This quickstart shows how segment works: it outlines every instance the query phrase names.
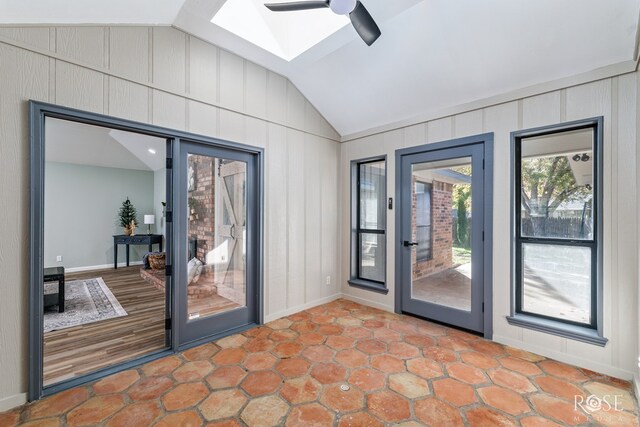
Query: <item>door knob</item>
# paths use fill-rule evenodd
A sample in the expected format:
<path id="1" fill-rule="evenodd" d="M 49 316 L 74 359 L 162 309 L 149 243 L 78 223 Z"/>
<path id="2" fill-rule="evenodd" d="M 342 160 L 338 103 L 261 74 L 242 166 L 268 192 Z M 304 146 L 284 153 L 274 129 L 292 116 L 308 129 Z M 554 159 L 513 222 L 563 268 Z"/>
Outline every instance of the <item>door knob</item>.
<path id="1" fill-rule="evenodd" d="M 410 242 L 405 240 L 403 243 L 405 247 L 416 246 L 418 245 L 418 242 Z"/>

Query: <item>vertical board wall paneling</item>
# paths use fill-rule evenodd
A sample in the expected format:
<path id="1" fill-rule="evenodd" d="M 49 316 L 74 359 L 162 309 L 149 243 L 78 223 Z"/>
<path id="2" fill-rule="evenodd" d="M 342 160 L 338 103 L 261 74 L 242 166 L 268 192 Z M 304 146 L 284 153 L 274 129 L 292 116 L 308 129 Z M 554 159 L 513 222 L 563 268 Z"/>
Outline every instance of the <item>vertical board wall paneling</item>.
<path id="1" fill-rule="evenodd" d="M 3 296 L 0 300 L 0 361 L 3 379 L 0 383 L 0 411 L 22 403 L 27 385 L 27 330 L 28 270 L 24 260 L 28 259 L 28 246 L 25 239 L 29 235 L 28 214 L 29 182 L 28 121 L 28 110 L 25 99 L 47 100 L 49 92 L 49 61 L 46 57 L 0 43 L 0 109 L 0 192 L 3 196 L 3 207 L 0 214 L 0 268 L 4 274 L 0 284 L 0 292 Z"/>
<path id="2" fill-rule="evenodd" d="M 115 26 L 109 28 L 109 69 L 114 72 L 118 73 L 130 78 L 144 82 L 148 81 L 150 68 L 149 59 L 149 48 L 150 44 L 149 35 L 150 33 L 147 27 L 121 27 Z"/>
<path id="3" fill-rule="evenodd" d="M 7 297 L 0 299 L 0 363 L 10 377 L 0 384 L 0 411 L 22 402 L 26 388 L 26 335 L 27 244 L 24 239 L 28 232 L 28 148 L 27 99 L 35 99 L 124 118 L 265 147 L 265 317 L 271 319 L 322 301 L 336 293 L 335 289 L 324 285 L 323 276 L 331 275 L 337 285 L 339 275 L 336 251 L 322 248 L 335 248 L 338 243 L 337 175 L 340 151 L 336 132 L 294 87 L 290 91 L 287 79 L 173 28 L 165 27 L 32 27 L 16 29 L 0 28 L 0 36 L 59 53 L 61 58 L 48 57 L 0 42 L 0 69 L 2 73 L 0 105 L 0 154 L 3 194 L 12 195 L 3 211 L 4 225 L 0 224 L 0 260 L 8 277 L 0 285 Z M 306 193 L 313 189 L 315 221 L 306 224 Z M 315 171 L 308 176 L 306 155 L 317 157 Z M 316 255 L 308 260 L 303 256 L 308 245 L 316 246 Z M 109 70 L 122 78 L 91 69 L 86 66 Z M 281 122 L 276 124 L 245 115 L 245 113 Z M 306 132 L 320 132 L 332 139 L 310 136 Z M 203 102 L 222 103 L 223 109 Z M 183 98 L 183 93 L 192 95 L 196 100 Z M 313 240 L 304 238 L 307 232 L 312 234 Z M 310 286 L 306 282 L 307 278 L 315 280 Z M 289 197 L 288 184 L 293 192 Z"/>
<path id="4" fill-rule="evenodd" d="M 616 322 L 618 302 L 618 289 L 620 285 L 618 278 L 619 269 L 616 264 L 617 254 L 617 242 L 625 237 L 617 234 L 618 226 L 613 216 L 616 209 L 618 185 L 621 171 L 617 167 L 617 159 L 618 141 L 612 138 L 612 122 L 619 119 L 612 117 L 612 80 L 608 79 L 566 89 L 566 119 L 571 120 L 604 115 L 604 168 L 603 172 L 604 180 L 604 187 L 602 192 L 604 208 L 603 216 L 606 218 L 604 232 L 604 272 L 603 276 L 604 284 L 604 334 L 617 345 L 609 345 L 603 348 L 595 348 L 587 344 L 566 339 L 567 352 L 575 354 L 589 354 L 589 359 L 606 364 L 616 363 L 612 358 L 612 352 L 619 351 L 621 326 Z"/>
<path id="5" fill-rule="evenodd" d="M 287 139 L 288 157 L 286 185 L 282 189 L 287 192 L 287 209 L 288 217 L 286 234 L 288 243 L 287 270 L 287 297 L 288 307 L 302 306 L 306 301 L 306 287 L 301 285 L 305 280 L 305 256 L 306 232 L 305 201 L 307 196 L 305 189 L 306 176 L 305 171 L 305 152 L 306 148 L 303 135 L 296 131 L 287 128 Z"/>
<path id="6" fill-rule="evenodd" d="M 618 246 L 616 259 L 618 274 L 617 282 L 619 283 L 616 296 L 618 303 L 617 310 L 613 312 L 617 318 L 616 324 L 626 326 L 618 331 L 620 345 L 617 357 L 617 364 L 632 366 L 636 364 L 636 348 L 634 342 L 638 332 L 638 320 L 636 306 L 638 294 L 638 273 L 637 269 L 631 268 L 638 260 L 638 249 L 635 237 L 638 232 L 638 224 L 636 220 L 636 206 L 638 199 L 638 187 L 635 180 L 636 168 L 636 158 L 638 151 L 636 135 L 638 111 L 636 105 L 637 82 L 634 74 L 617 77 L 617 102 L 614 106 L 617 110 L 617 123 L 615 139 L 617 140 L 617 166 L 618 176 L 616 188 L 618 200 L 616 208 L 612 209 L 613 221 L 618 224 Z M 627 313 L 636 313 L 636 318 L 629 321 Z"/>
<path id="7" fill-rule="evenodd" d="M 499 335 L 513 340 L 522 341 L 522 329 L 507 325 L 506 316 L 510 313 L 511 305 L 511 287 L 510 274 L 511 226 L 510 209 L 504 207 L 510 204 L 510 190 L 505 191 L 506 186 L 510 189 L 510 182 L 511 178 L 510 167 L 494 167 L 494 198 L 493 221 L 494 232 L 493 239 L 493 308 L 494 338 Z M 510 165 L 510 132 L 518 128 L 518 119 L 519 113 L 518 102 L 511 102 L 484 109 L 484 117 L 483 132 L 494 132 L 494 165 Z"/>
<path id="8" fill-rule="evenodd" d="M 321 221 L 322 217 L 322 173 L 321 169 L 322 155 L 322 145 L 312 135 L 306 135 L 304 141 L 304 159 L 303 164 L 306 171 L 304 185 L 304 214 L 304 245 L 305 281 L 306 287 L 305 302 L 320 299 L 323 295 L 322 290 L 326 287 L 322 269 L 322 225 Z M 289 237 L 301 238 L 294 234 Z"/>

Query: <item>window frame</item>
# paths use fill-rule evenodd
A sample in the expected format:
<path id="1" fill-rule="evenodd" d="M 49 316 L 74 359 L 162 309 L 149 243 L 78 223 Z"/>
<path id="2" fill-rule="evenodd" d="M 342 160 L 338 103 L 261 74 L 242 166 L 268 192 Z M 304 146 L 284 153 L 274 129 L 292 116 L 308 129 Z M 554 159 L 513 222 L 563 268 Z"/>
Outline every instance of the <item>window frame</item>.
<path id="1" fill-rule="evenodd" d="M 418 251 L 416 248 L 416 262 L 423 262 L 433 260 L 433 182 L 429 183 L 425 181 L 416 180 L 414 185 L 420 184 L 425 186 L 425 189 L 429 189 L 428 193 L 430 200 L 429 207 L 430 205 L 430 210 L 429 237 L 429 256 L 422 258 L 418 255 Z M 417 198 L 416 200 L 416 242 L 420 243 L 418 239 L 417 232 L 418 228 L 417 219 Z"/>
<path id="2" fill-rule="evenodd" d="M 603 229 L 602 219 L 603 215 L 603 116 L 566 123 L 518 131 L 511 133 L 511 239 L 512 243 L 511 254 L 511 288 L 512 292 L 511 315 L 506 318 L 510 324 L 602 346 L 606 345 L 607 339 L 603 337 L 603 313 L 602 290 L 603 275 L 602 271 Z M 592 129 L 594 137 L 593 146 L 593 200 L 592 204 L 593 226 L 593 236 L 590 240 L 522 236 L 522 211 L 521 182 L 522 162 L 521 155 L 522 139 L 544 136 L 583 129 Z M 564 247 L 586 247 L 591 249 L 591 288 L 590 323 L 582 323 L 531 312 L 524 311 L 522 307 L 522 298 L 524 286 L 522 262 L 523 248 L 527 244 L 545 244 Z"/>
<path id="3" fill-rule="evenodd" d="M 386 285 L 387 261 L 385 256 L 383 269 L 385 281 L 378 281 L 360 277 L 360 236 L 363 234 L 375 234 L 384 236 L 385 248 L 385 254 L 388 254 L 387 227 L 387 191 L 388 167 L 386 155 L 380 155 L 351 161 L 351 231 L 350 278 L 348 282 L 350 286 L 361 288 L 386 294 L 388 293 L 388 289 Z M 368 229 L 360 227 L 360 166 L 379 162 L 384 162 L 385 170 L 384 187 L 380 198 L 383 202 L 385 207 L 384 212 L 384 216 L 379 224 L 384 226 L 384 228 Z"/>

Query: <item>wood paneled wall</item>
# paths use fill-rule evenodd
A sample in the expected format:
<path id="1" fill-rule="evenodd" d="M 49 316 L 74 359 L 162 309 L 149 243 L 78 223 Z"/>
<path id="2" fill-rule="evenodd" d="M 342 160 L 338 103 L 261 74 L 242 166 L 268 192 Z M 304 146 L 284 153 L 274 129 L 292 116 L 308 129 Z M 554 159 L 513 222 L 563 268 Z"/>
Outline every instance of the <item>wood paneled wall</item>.
<path id="1" fill-rule="evenodd" d="M 640 73 L 636 72 L 497 105 L 351 141 L 342 145 L 341 160 L 342 176 L 348 177 L 350 160 L 385 154 L 388 159 L 388 196 L 397 198 L 395 191 L 395 149 L 494 131 L 495 136 L 493 269 L 494 337 L 497 341 L 619 377 L 630 378 L 637 371 L 638 339 L 638 215 L 639 205 L 637 171 L 640 160 L 638 153 L 640 101 Z M 609 343 L 603 348 L 531 330 L 509 325 L 505 318 L 510 312 L 510 162 L 510 131 L 603 115 L 604 121 L 604 331 Z M 387 279 L 390 290 L 388 296 L 350 287 L 345 283 L 349 276 L 349 263 L 342 263 L 343 293 L 352 299 L 393 311 L 395 284 L 395 255 L 393 245 L 395 241 L 394 215 L 388 215 Z M 349 206 L 349 181 L 341 182 L 343 206 Z M 342 254 L 349 254 L 349 234 L 341 233 Z M 349 211 L 343 209 L 341 223 L 344 231 L 349 229 Z"/>
<path id="2" fill-rule="evenodd" d="M 0 28 L 0 192 L 2 203 L 0 226 L 0 363 L 3 377 L 0 383 L 0 411 L 23 402 L 27 385 L 28 203 L 29 192 L 27 100 L 33 99 L 264 147 L 266 156 L 265 239 L 265 312 L 267 320 L 334 298 L 341 291 L 338 282 L 338 226 L 339 136 L 317 111 L 287 79 L 219 48 L 170 27 L 84 27 L 56 27 Z M 326 285 L 326 277 L 331 276 L 331 285 Z"/>

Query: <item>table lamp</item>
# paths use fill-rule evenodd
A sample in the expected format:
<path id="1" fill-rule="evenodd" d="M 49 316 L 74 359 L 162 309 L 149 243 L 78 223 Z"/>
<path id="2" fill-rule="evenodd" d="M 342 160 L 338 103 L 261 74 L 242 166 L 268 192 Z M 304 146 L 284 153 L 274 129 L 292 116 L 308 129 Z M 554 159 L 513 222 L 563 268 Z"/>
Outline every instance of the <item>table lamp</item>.
<path id="1" fill-rule="evenodd" d="M 151 234 L 151 225 L 155 223 L 155 216 L 153 215 L 144 215 L 144 224 L 147 224 L 148 226 L 148 234 Z"/>

